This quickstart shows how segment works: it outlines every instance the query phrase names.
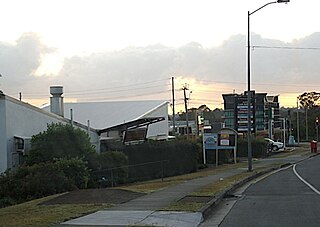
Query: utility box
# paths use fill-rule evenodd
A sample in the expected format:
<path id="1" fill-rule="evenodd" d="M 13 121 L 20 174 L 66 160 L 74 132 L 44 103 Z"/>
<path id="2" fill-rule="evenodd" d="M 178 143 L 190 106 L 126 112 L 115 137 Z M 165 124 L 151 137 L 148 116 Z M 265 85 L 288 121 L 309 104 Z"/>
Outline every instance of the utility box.
<path id="1" fill-rule="evenodd" d="M 290 146 L 294 146 L 295 143 L 294 136 L 290 135 L 292 136 L 289 136 L 289 141 L 288 145 Z"/>
<path id="2" fill-rule="evenodd" d="M 317 153 L 317 141 L 313 140 L 310 142 L 311 152 L 312 153 Z"/>

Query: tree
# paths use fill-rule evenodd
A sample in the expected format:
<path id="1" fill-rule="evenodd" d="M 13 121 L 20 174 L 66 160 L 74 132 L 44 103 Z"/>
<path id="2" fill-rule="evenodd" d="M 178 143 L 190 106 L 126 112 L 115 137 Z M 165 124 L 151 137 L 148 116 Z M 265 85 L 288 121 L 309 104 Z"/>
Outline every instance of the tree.
<path id="1" fill-rule="evenodd" d="M 31 140 L 31 150 L 27 159 L 27 164 L 31 165 L 36 163 L 47 162 L 52 162 L 59 159 L 63 159 L 78 158 L 85 160 L 87 160 L 89 156 L 95 153 L 93 145 L 91 145 L 89 136 L 87 135 L 85 131 L 67 124 L 65 125 L 60 123 L 56 124 L 52 123 L 47 126 L 47 131 L 45 131 L 33 136 Z"/>
<path id="2" fill-rule="evenodd" d="M 307 108 L 309 109 L 315 107 L 319 107 L 320 105 L 320 93 L 316 92 L 304 92 L 304 93 L 298 96 L 298 99 L 300 104 L 303 108 Z"/>
<path id="3" fill-rule="evenodd" d="M 309 140 L 309 134 L 312 138 L 316 139 L 316 133 L 315 120 L 319 115 L 320 117 L 320 93 L 316 92 L 306 92 L 298 96 L 298 99 L 301 107 L 305 109 L 305 117 L 304 115 L 305 121 L 305 136 L 306 140 Z"/>

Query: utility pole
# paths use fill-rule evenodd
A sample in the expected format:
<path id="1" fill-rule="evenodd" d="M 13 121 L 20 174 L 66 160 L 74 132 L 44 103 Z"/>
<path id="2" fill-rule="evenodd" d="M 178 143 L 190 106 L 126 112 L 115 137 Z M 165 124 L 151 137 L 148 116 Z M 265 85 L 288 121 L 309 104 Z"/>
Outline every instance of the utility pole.
<path id="1" fill-rule="evenodd" d="M 172 106 L 173 104 L 172 108 L 173 114 L 172 120 L 173 128 L 173 135 L 174 137 L 176 132 L 175 121 L 175 98 L 174 83 L 174 77 L 172 77 Z"/>
<path id="2" fill-rule="evenodd" d="M 187 139 L 189 139 L 189 129 L 188 114 L 187 102 L 188 98 L 186 96 L 186 90 L 189 90 L 187 86 L 189 85 L 185 84 L 182 89 L 184 92 L 184 103 L 185 107 L 186 119 L 186 123 L 187 135 Z"/>

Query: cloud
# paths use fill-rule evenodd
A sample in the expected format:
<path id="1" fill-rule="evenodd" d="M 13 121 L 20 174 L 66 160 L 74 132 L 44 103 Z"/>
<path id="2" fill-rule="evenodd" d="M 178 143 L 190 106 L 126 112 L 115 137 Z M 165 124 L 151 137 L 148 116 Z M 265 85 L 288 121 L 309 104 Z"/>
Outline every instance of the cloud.
<path id="1" fill-rule="evenodd" d="M 2 81 L 5 86 L 10 87 L 21 89 L 25 86 L 27 86 L 36 80 L 34 73 L 41 64 L 41 60 L 43 55 L 53 51 L 41 43 L 40 39 L 37 34 L 33 33 L 24 33 L 16 42 L 15 44 L 0 43 L 0 71 L 3 76 Z"/>
<path id="2" fill-rule="evenodd" d="M 258 82 L 270 82 L 304 84 L 312 84 L 320 82 L 320 77 L 317 76 L 320 64 L 320 49 L 306 49 L 309 48 L 320 48 L 320 33 L 315 33 L 300 40 L 295 40 L 291 43 L 286 43 L 276 40 L 263 39 L 263 38 L 255 34 L 255 43 L 258 45 L 265 46 L 266 48 L 259 48 L 253 51 L 252 57 L 253 69 L 253 74 L 257 75 L 256 80 Z M 279 47 L 277 48 L 267 48 L 268 47 Z"/>
<path id="3" fill-rule="evenodd" d="M 41 59 L 42 54 L 48 51 L 41 43 L 39 37 L 34 33 L 25 33 L 18 39 L 14 45 L 4 43 L 0 43 L 0 65 L 1 73 L 7 77 L 10 82 L 14 82 L 18 84 L 23 84 L 28 77 L 32 76 L 33 72 L 39 67 Z"/>
<path id="4" fill-rule="evenodd" d="M 192 78 L 200 83 L 208 85 L 206 81 L 210 81 L 218 92 L 214 95 L 221 97 L 221 93 L 231 92 L 235 88 L 239 93 L 246 89 L 247 73 L 247 52 L 246 35 L 235 35 L 226 40 L 219 47 L 205 48 L 197 42 L 188 43 L 180 47 L 170 47 L 159 44 L 142 47 L 128 47 L 119 51 L 94 53 L 83 56 L 73 56 L 64 60 L 62 69 L 56 77 L 36 77 L 32 75 L 40 65 L 42 56 L 52 50 L 42 44 L 36 34 L 29 33 L 22 36 L 15 45 L 0 44 L 0 65 L 2 74 L 10 75 L 5 85 L 14 87 L 19 86 L 31 92 L 40 90 L 47 93 L 49 84 L 62 84 L 65 88 L 65 92 L 72 91 L 69 95 L 78 96 L 80 101 L 86 93 L 94 99 L 103 96 L 102 98 L 115 97 L 123 97 L 138 93 L 143 94 L 149 92 L 159 93 L 165 89 L 170 89 L 169 77 L 185 77 Z M 286 92 L 294 92 L 299 93 L 316 88 L 310 86 L 320 82 L 318 74 L 320 70 L 320 50 L 314 49 L 298 49 L 302 47 L 320 47 L 320 33 L 315 33 L 302 39 L 294 40 L 289 44 L 275 39 L 267 39 L 255 34 L 251 35 L 251 45 L 255 48 L 251 49 L 252 79 L 253 88 L 260 92 L 264 92 L 280 94 Z M 166 80 L 159 88 L 135 90 L 137 84 L 157 80 Z M 127 86 L 127 90 L 123 89 L 116 94 L 115 88 Z M 170 97 L 170 92 L 167 92 L 166 97 Z M 288 86 L 294 83 L 298 86 Z M 143 99 L 142 95 L 138 98 Z"/>

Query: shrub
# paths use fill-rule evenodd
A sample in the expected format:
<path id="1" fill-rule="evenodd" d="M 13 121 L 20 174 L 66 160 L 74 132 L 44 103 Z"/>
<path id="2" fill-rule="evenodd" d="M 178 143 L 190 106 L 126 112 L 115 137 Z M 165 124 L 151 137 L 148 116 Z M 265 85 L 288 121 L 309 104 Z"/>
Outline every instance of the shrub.
<path id="1" fill-rule="evenodd" d="M 156 178 L 160 178 L 162 176 L 172 176 L 196 171 L 197 167 L 197 148 L 196 144 L 188 140 L 175 140 L 171 141 L 151 141 L 141 144 L 133 146 L 129 146 L 125 147 L 124 153 L 128 156 L 128 160 L 131 167 L 129 169 L 129 177 L 131 181 Z"/>
<path id="2" fill-rule="evenodd" d="M 252 156 L 256 158 L 266 157 L 267 155 L 267 143 L 263 138 L 259 137 L 252 139 Z M 248 155 L 247 150 L 248 152 L 248 147 L 247 139 L 245 138 L 239 138 L 238 141 L 237 157 L 247 157 Z"/>
<path id="3" fill-rule="evenodd" d="M 72 190 L 79 188 L 85 188 L 87 185 L 89 173 L 83 160 L 77 159 L 73 159 L 69 160 L 59 160 L 53 163 L 41 163 L 30 166 L 23 166 L 19 168 L 15 172 L 9 171 L 1 175 L 0 176 L 0 198 L 4 198 L 0 202 L 2 206 L 10 205 L 21 202 L 54 194 Z"/>
<path id="4" fill-rule="evenodd" d="M 86 132 L 80 129 L 67 124 L 66 125 L 60 124 L 62 123 L 56 124 L 53 123 L 47 126 L 47 130 L 38 134 L 33 136 L 31 140 L 31 150 L 29 153 L 27 160 L 27 164 L 31 165 L 43 162 L 53 162 L 54 160 L 63 158 L 66 159 L 74 158 L 79 157 L 77 158 L 87 159 L 87 157 L 95 152 L 94 147 L 90 144 L 90 139 Z"/>
<path id="5" fill-rule="evenodd" d="M 103 152 L 99 154 L 95 153 L 96 154 L 90 156 L 89 160 L 89 168 L 92 170 L 90 180 L 90 187 L 96 187 L 101 186 L 112 185 L 126 182 L 128 169 L 127 168 L 128 163 L 128 159 L 126 155 L 122 152 L 116 151 L 106 151 L 108 152 Z M 106 181 L 102 181 L 103 178 Z"/>

